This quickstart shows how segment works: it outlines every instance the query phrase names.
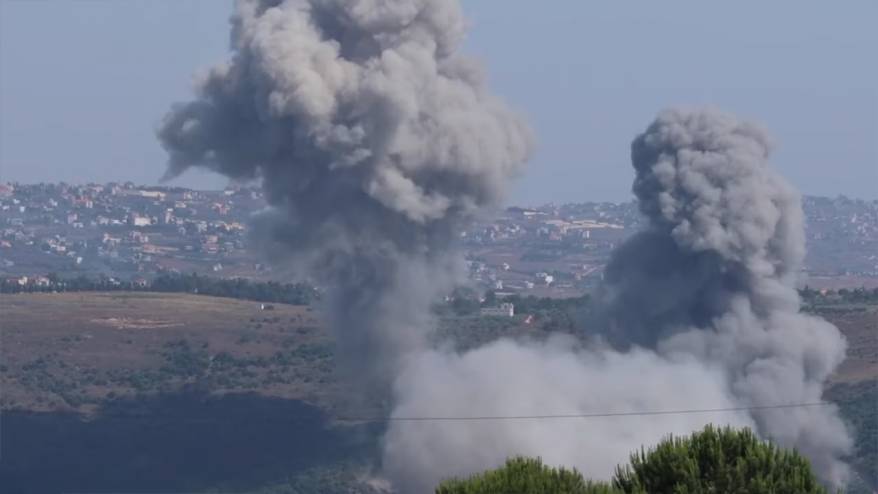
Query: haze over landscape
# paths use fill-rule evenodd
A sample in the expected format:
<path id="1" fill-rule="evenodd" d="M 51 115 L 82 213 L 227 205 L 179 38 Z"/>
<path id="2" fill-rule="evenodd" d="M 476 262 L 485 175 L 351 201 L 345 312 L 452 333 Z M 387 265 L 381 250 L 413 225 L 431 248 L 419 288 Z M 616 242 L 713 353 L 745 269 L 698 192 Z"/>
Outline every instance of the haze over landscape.
<path id="1" fill-rule="evenodd" d="M 496 491 L 453 489 L 453 483 L 523 456 L 585 476 L 576 492 L 660 492 L 663 479 L 695 474 L 708 489 L 781 491 L 866 493 L 878 488 L 878 333 L 878 202 L 870 185 L 878 158 L 878 70 L 861 62 L 876 35 L 862 20 L 806 4 L 794 29 L 774 31 L 790 8 L 708 11 L 690 2 L 677 11 L 574 6 L 549 10 L 443 0 L 238 0 L 230 11 L 201 2 L 3 6 L 2 129 L 0 204 L 0 300 L 4 308 L 0 408 L 4 424 L 0 481 L 14 492 L 114 491 L 443 493 Z M 687 459 L 684 467 L 639 472 L 637 450 L 647 462 L 663 455 L 644 448 L 714 435 L 715 425 L 766 450 L 712 446 L 692 454 L 717 454 L 729 467 Z M 74 18 L 57 29 L 85 33 L 70 45 L 20 29 L 47 13 Z M 190 89 L 180 88 L 177 71 L 196 71 Z M 115 467 L 109 476 L 97 473 L 109 459 Z"/>

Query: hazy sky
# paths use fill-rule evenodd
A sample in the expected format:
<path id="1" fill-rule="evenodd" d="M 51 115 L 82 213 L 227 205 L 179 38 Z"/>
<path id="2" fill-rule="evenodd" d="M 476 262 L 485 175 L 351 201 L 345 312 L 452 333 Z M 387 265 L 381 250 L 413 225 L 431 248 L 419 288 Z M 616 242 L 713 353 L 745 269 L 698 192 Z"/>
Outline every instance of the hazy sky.
<path id="1" fill-rule="evenodd" d="M 527 116 L 538 136 L 538 148 L 525 175 L 517 182 L 511 201 L 525 204 L 630 198 L 629 142 L 662 107 L 681 104 L 711 104 L 765 124 L 777 141 L 774 164 L 805 193 L 878 198 L 878 4 L 872 0 L 837 2 L 812 1 L 734 2 L 660 2 L 463 0 L 473 26 L 465 49 L 487 63 L 492 87 Z M 164 171 L 165 156 L 153 131 L 171 103 L 189 98 L 193 73 L 226 57 L 231 2 L 212 0 L 46 1 L 0 0 L 0 181 L 64 181 L 74 182 L 124 180 L 154 184 Z M 191 172 L 174 183 L 191 186 L 223 186 L 224 179 Z"/>

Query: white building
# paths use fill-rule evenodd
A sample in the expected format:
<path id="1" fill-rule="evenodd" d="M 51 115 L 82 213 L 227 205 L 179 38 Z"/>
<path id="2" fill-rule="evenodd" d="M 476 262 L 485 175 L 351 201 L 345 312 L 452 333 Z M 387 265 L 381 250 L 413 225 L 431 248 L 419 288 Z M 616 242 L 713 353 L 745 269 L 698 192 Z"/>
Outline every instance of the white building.
<path id="1" fill-rule="evenodd" d="M 510 303 L 502 303 L 496 307 L 487 307 L 481 308 L 480 313 L 483 316 L 506 317 L 514 317 L 514 304 Z"/>
<path id="2" fill-rule="evenodd" d="M 143 216 L 136 214 L 132 213 L 129 217 L 129 224 L 136 227 L 148 226 L 152 224 L 151 218 L 147 216 Z"/>

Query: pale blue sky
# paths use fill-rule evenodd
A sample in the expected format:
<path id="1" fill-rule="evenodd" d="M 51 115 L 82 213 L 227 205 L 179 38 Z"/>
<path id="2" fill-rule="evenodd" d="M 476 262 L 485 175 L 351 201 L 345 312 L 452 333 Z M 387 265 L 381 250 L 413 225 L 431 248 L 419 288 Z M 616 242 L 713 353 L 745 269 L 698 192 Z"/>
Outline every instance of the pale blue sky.
<path id="1" fill-rule="evenodd" d="M 878 4 L 871 0 L 836 2 L 814 1 L 666 2 L 463 0 L 473 26 L 465 49 L 487 63 L 492 87 L 527 116 L 538 136 L 538 148 L 525 175 L 518 180 L 510 202 L 531 204 L 550 201 L 619 200 L 630 198 L 629 142 L 663 106 L 708 103 L 766 125 L 778 142 L 774 161 L 783 174 L 806 193 L 878 198 Z M 0 0 L 0 179 L 26 182 L 64 180 L 75 182 L 116 180 L 155 183 L 164 170 L 165 156 L 154 136 L 154 128 L 171 103 L 189 97 L 193 72 L 226 57 L 230 0 L 29 1 Z M 222 186 L 223 179 L 191 173 L 174 183 L 192 186 Z"/>

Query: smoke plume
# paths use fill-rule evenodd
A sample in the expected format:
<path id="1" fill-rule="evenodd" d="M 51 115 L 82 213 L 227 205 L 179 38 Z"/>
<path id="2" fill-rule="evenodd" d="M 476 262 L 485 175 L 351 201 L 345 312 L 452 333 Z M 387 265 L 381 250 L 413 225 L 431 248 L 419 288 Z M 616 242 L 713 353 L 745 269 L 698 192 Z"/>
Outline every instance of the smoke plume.
<path id="1" fill-rule="evenodd" d="M 487 90 L 478 64 L 456 52 L 466 29 L 459 5 L 453 0 L 240 0 L 232 20 L 231 59 L 207 71 L 198 82 L 196 100 L 174 107 L 159 129 L 159 138 L 170 155 L 169 178 L 193 166 L 207 167 L 236 180 L 261 180 L 270 206 L 254 223 L 255 235 L 270 253 L 291 261 L 329 286 L 329 319 L 338 341 L 343 369 L 370 393 L 389 398 L 395 416 L 504 416 L 717 408 L 820 400 L 822 383 L 843 357 L 846 344 L 832 325 L 802 314 L 793 284 L 803 253 L 802 215 L 797 194 L 767 167 L 768 142 L 761 130 L 712 111 L 665 111 L 632 145 L 636 195 L 650 226 L 619 249 L 607 270 L 606 326 L 601 338 L 587 344 L 559 337 L 545 342 L 498 341 L 463 354 L 427 346 L 431 303 L 461 279 L 453 240 L 475 215 L 498 204 L 509 181 L 529 155 L 532 135 L 522 121 Z M 827 481 L 843 482 L 847 469 L 839 459 L 850 449 L 850 438 L 833 408 L 802 408 L 797 410 L 578 419 L 432 422 L 391 422 L 384 440 L 383 470 L 402 492 L 427 492 L 443 477 L 494 467 L 513 454 L 540 455 L 550 463 L 576 466 L 590 476 L 606 478 L 630 451 L 670 433 L 684 434 L 711 422 L 753 426 L 762 434 L 807 453 Z"/>
<path id="2" fill-rule="evenodd" d="M 632 161 L 637 174 L 633 188 L 642 213 L 649 219 L 649 229 L 628 241 L 615 255 L 605 274 L 613 297 L 614 339 L 655 349 L 665 355 L 684 354 L 724 366 L 730 388 L 739 403 L 748 407 L 768 403 L 819 403 L 824 381 L 845 357 L 846 343 L 837 329 L 825 321 L 799 312 L 800 303 L 794 282 L 803 262 L 805 245 L 803 216 L 798 193 L 768 166 L 769 139 L 760 128 L 712 110 L 673 110 L 664 112 L 632 145 Z M 850 450 L 851 440 L 834 407 L 755 411 L 753 417 L 759 432 L 785 446 L 795 447 L 809 457 L 823 478 L 838 484 L 847 477 L 847 467 L 838 459 Z"/>
<path id="3" fill-rule="evenodd" d="M 835 326 L 800 312 L 794 283 L 804 252 L 803 217 L 797 193 L 768 166 L 769 142 L 763 130 L 712 110 L 666 110 L 631 145 L 636 176 L 633 188 L 649 226 L 619 247 L 607 269 L 603 300 L 606 326 L 594 328 L 611 346 L 501 341 L 461 355 L 437 351 L 413 361 L 396 382 L 397 416 L 501 416 L 752 407 L 820 402 L 823 382 L 844 357 L 845 343 Z M 385 467 L 407 491 L 422 492 L 440 477 L 493 467 L 512 454 L 539 455 L 552 464 L 573 465 L 591 477 L 609 478 L 615 465 L 626 461 L 629 453 L 670 433 L 685 434 L 710 423 L 750 426 L 783 446 L 795 447 L 810 458 L 820 476 L 828 483 L 844 484 L 849 472 L 841 458 L 850 451 L 852 442 L 835 406 L 709 414 L 450 423 L 393 423 L 386 437 Z"/>
<path id="4" fill-rule="evenodd" d="M 274 254 L 281 253 L 330 285 L 332 327 L 336 331 L 346 371 L 374 387 L 388 386 L 403 357 L 424 345 L 424 333 L 430 326 L 428 306 L 456 280 L 461 269 L 449 246 L 464 224 L 483 208 L 496 205 L 509 179 L 528 157 L 532 136 L 524 123 L 499 100 L 486 91 L 479 65 L 455 52 L 464 34 L 464 20 L 457 2 L 442 0 L 241 0 L 232 21 L 232 59 L 209 70 L 197 84 L 198 99 L 173 108 L 159 130 L 159 138 L 170 155 L 169 178 L 192 166 L 204 166 L 236 179 L 261 179 L 272 208 L 257 221 L 257 236 Z"/>
<path id="5" fill-rule="evenodd" d="M 643 410 L 697 410 L 734 407 L 737 402 L 725 384 L 723 368 L 711 366 L 685 355 L 667 357 L 639 348 L 623 354 L 606 348 L 585 349 L 564 338 L 537 343 L 501 340 L 463 354 L 435 351 L 427 353 L 411 363 L 397 381 L 395 417 L 493 417 L 622 413 Z M 725 413 L 677 414 L 637 416 L 418 422 L 393 421 L 385 437 L 384 466 L 402 492 L 427 492 L 443 478 L 466 475 L 498 466 L 510 455 L 540 456 L 549 464 L 576 467 L 589 478 L 609 479 L 616 465 L 626 462 L 629 454 L 642 446 L 656 443 L 668 434 L 683 435 L 712 423 L 752 427 L 752 420 L 743 412 Z"/>

